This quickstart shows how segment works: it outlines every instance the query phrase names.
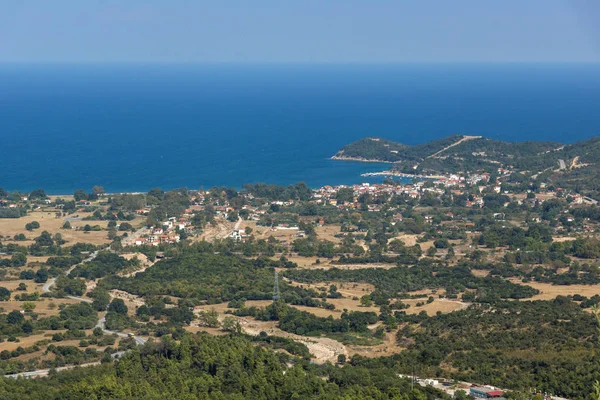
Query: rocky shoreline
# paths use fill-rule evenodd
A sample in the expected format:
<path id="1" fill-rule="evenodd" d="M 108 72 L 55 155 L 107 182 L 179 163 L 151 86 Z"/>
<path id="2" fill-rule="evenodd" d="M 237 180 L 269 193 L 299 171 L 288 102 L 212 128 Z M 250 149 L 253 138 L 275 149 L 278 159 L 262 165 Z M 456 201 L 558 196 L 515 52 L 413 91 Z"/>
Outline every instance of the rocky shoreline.
<path id="1" fill-rule="evenodd" d="M 396 171 L 387 170 L 385 171 L 364 173 L 360 175 L 364 177 L 373 176 L 392 176 L 410 178 L 435 179 L 440 179 L 444 177 L 440 175 L 429 175 L 409 174 Z"/>
<path id="2" fill-rule="evenodd" d="M 351 157 L 347 156 L 339 155 L 336 154 L 330 158 L 331 160 L 348 161 L 366 162 L 375 163 L 383 163 L 392 164 L 392 162 L 373 159 L 369 159 L 358 157 Z"/>

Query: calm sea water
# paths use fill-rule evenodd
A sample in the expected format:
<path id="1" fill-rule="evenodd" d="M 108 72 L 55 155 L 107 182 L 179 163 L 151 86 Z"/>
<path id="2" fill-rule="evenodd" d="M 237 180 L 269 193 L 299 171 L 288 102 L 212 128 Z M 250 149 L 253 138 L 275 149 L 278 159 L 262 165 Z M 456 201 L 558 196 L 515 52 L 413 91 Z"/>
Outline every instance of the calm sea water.
<path id="1" fill-rule="evenodd" d="M 79 188 L 89 189 L 98 183 L 110 191 L 144 191 L 157 186 L 165 188 L 224 185 L 239 187 L 248 181 L 287 184 L 303 181 L 314 187 L 329 184 L 365 182 L 360 173 L 381 170 L 385 165 L 330 161 L 329 157 L 345 144 L 366 136 L 379 136 L 413 145 L 457 133 L 479 135 L 511 141 L 530 140 L 576 141 L 600 134 L 600 65 L 414 65 L 184 65 L 0 65 L 0 186 L 10 190 L 29 190 L 40 187 L 51 193 L 70 193 Z"/>

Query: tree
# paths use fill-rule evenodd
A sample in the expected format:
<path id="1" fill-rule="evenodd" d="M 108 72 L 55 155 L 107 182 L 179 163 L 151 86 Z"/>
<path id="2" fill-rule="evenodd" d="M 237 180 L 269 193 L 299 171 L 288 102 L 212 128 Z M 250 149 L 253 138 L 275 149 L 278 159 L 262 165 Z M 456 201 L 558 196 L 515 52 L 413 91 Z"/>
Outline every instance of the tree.
<path id="1" fill-rule="evenodd" d="M 32 321 L 25 321 L 21 326 L 21 330 L 26 334 L 30 334 L 32 333 L 34 329 L 34 325 L 30 322 Z"/>
<path id="2" fill-rule="evenodd" d="M 0 287 L 0 301 L 7 301 L 9 300 L 11 295 L 11 291 L 4 287 Z"/>
<path id="3" fill-rule="evenodd" d="M 245 227 L 245 231 L 244 229 L 246 235 L 250 235 L 253 231 L 254 230 L 250 227 L 249 226 Z"/>
<path id="4" fill-rule="evenodd" d="M 99 197 L 105 194 L 105 191 L 103 187 L 101 186 L 97 186 L 97 185 L 93 187 L 92 191 L 95 196 Z"/>
<path id="5" fill-rule="evenodd" d="M 242 328 L 239 322 L 235 317 L 231 316 L 226 316 L 223 320 L 222 324 L 222 328 L 223 330 L 238 334 L 242 334 Z"/>
<path id="6" fill-rule="evenodd" d="M 231 222 L 236 222 L 238 219 L 238 213 L 235 211 L 233 211 L 229 213 L 227 219 Z"/>
<path id="7" fill-rule="evenodd" d="M 15 325 L 19 325 L 24 319 L 24 318 L 23 314 L 19 311 L 15 310 L 8 313 L 7 318 L 7 322 L 10 324 Z"/>
<path id="8" fill-rule="evenodd" d="M 56 233 L 54 236 L 54 242 L 59 246 L 64 244 L 67 242 L 62 238 L 62 234 L 60 233 Z"/>
<path id="9" fill-rule="evenodd" d="M 29 231 L 33 231 L 35 229 L 41 228 L 39 222 L 35 221 L 31 221 L 33 222 L 28 223 L 25 225 L 25 229 Z"/>
<path id="10" fill-rule="evenodd" d="M 17 288 L 17 290 L 22 291 L 26 291 L 27 289 L 27 285 L 25 283 L 21 282 L 21 284 L 20 282 Z"/>
<path id="11" fill-rule="evenodd" d="M 68 230 L 72 229 L 71 224 L 69 221 L 67 221 L 63 224 L 62 229 L 66 229 Z"/>
<path id="12" fill-rule="evenodd" d="M 366 294 L 360 298 L 360 305 L 364 307 L 368 307 L 372 306 L 373 303 L 370 295 Z"/>
<path id="13" fill-rule="evenodd" d="M 48 270 L 44 268 L 40 268 L 36 273 L 35 275 L 34 282 L 39 283 L 43 283 L 47 282 L 49 275 Z"/>
<path id="14" fill-rule="evenodd" d="M 198 316 L 199 324 L 205 326 L 209 327 L 218 328 L 220 325 L 217 312 L 214 308 L 208 311 L 203 311 L 199 312 Z"/>
<path id="15" fill-rule="evenodd" d="M 45 199 L 48 197 L 43 189 L 38 189 L 33 191 L 29 194 L 29 198 L 33 200 L 36 199 Z"/>
<path id="16" fill-rule="evenodd" d="M 346 356 L 343 354 L 339 354 L 337 358 L 337 363 L 342 365 L 346 363 Z"/>
<path id="17" fill-rule="evenodd" d="M 77 203 L 78 202 L 82 200 L 87 200 L 88 197 L 85 191 L 81 189 L 79 189 L 74 192 L 74 199 Z"/>
<path id="18" fill-rule="evenodd" d="M 93 295 L 94 300 L 93 301 L 92 305 L 95 310 L 100 311 L 104 311 L 110 303 L 110 296 L 108 292 L 104 290 L 94 290 Z"/>
<path id="19" fill-rule="evenodd" d="M 19 267 L 24 266 L 27 262 L 27 258 L 25 254 L 21 253 L 15 253 L 11 258 L 11 265 L 14 267 Z"/>
<path id="20" fill-rule="evenodd" d="M 50 246 L 54 245 L 54 241 L 50 233 L 46 231 L 43 231 L 40 236 L 34 239 L 36 243 L 40 246 Z"/>
<path id="21" fill-rule="evenodd" d="M 354 193 L 352 188 L 340 188 L 336 194 L 336 198 L 337 200 L 342 202 L 349 203 L 353 202 L 354 198 Z"/>
<path id="22" fill-rule="evenodd" d="M 22 233 L 21 233 L 14 235 L 14 240 L 17 241 L 23 241 L 27 240 L 26 236 Z"/>
<path id="23" fill-rule="evenodd" d="M 126 315 L 128 310 L 128 309 L 123 300 L 121 299 L 116 298 L 114 299 L 113 299 L 108 308 L 108 311 L 111 311 L 119 314 Z"/>
<path id="24" fill-rule="evenodd" d="M 126 222 L 122 222 L 119 226 L 119 231 L 133 231 L 134 229 L 132 225 L 130 223 Z"/>
<path id="25" fill-rule="evenodd" d="M 36 307 L 36 304 L 32 302 L 24 302 L 21 307 L 25 312 L 29 312 L 33 311 Z"/>

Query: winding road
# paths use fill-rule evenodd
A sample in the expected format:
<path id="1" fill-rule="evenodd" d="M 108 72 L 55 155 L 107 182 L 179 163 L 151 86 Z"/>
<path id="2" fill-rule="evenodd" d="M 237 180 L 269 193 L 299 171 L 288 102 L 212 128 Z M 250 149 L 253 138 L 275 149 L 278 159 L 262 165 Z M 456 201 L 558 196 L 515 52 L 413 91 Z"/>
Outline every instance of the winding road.
<path id="1" fill-rule="evenodd" d="M 22 377 L 27 378 L 47 376 L 49 373 L 50 369 L 39 369 L 39 370 L 17 373 L 16 374 L 4 375 L 4 377 L 11 378 L 17 378 Z M 103 333 L 110 335 L 117 335 L 118 337 L 125 338 L 129 337 L 129 335 L 124 333 L 108 330 L 105 325 L 106 323 L 105 314 L 103 314 L 96 323 L 95 328 L 99 328 L 102 329 Z M 86 367 L 100 365 L 100 361 L 78 365 L 72 365 L 56 368 L 56 371 L 61 371 L 71 369 L 78 367 Z M 72 266 L 64 274 L 65 276 L 78 266 L 84 263 L 92 261 L 98 255 L 98 251 L 95 251 L 87 258 L 80 263 Z M 56 278 L 51 278 L 43 285 L 42 289 L 44 293 L 49 293 L 56 282 Z M 74 296 L 66 296 L 66 298 L 88 303 L 92 303 L 92 300 Z M 141 337 L 134 336 L 134 340 L 137 345 L 141 345 L 145 344 L 147 340 Z M 119 351 L 110 355 L 114 358 L 120 357 L 128 351 Z"/>

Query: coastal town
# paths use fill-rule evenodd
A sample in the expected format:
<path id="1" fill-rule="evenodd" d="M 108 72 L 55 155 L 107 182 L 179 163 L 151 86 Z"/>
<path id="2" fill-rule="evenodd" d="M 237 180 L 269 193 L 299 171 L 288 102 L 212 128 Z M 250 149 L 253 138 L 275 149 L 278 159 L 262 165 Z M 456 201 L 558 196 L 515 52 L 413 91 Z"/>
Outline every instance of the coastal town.
<path id="1" fill-rule="evenodd" d="M 196 190 L 184 188 L 131 193 L 108 193 L 100 185 L 68 195 L 48 195 L 42 188 L 25 193 L 0 189 L 0 369 L 10 378 L 44 376 L 86 365 L 86 369 L 124 357 L 141 347 L 163 345 L 166 336 L 181 343 L 183 337 L 240 338 L 278 353 L 287 369 L 308 362 L 317 368 L 363 368 L 393 363 L 393 375 L 442 397 L 579 399 L 581 378 L 574 365 L 583 362 L 591 368 L 593 357 L 570 357 L 572 353 L 585 354 L 597 345 L 596 305 L 600 304 L 600 210 L 595 189 L 575 185 L 563 178 L 586 171 L 571 160 L 543 171 L 524 171 L 510 164 L 459 172 L 439 172 L 416 176 L 400 171 L 357 178 L 371 182 L 311 188 L 302 182 L 287 186 L 259 183 Z M 540 378 L 538 365 L 549 363 L 569 377 L 571 385 Z M 498 369 L 498 356 L 514 371 L 507 375 Z M 524 350 L 520 356 L 510 352 L 515 345 Z M 531 343 L 532 336 L 544 346 Z"/>

